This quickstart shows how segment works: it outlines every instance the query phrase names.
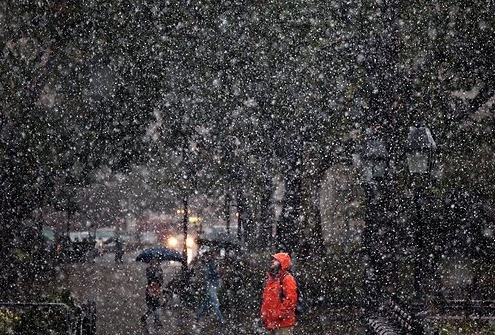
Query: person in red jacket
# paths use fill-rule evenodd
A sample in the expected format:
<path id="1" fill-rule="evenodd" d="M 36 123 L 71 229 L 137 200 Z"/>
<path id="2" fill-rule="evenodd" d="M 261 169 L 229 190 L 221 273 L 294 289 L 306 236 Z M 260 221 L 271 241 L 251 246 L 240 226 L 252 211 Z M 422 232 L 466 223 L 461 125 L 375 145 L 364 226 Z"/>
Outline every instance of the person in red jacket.
<path id="1" fill-rule="evenodd" d="M 291 264 L 291 259 L 289 254 L 285 253 L 277 253 L 273 256 L 273 260 L 267 275 L 268 278 L 263 291 L 261 310 L 261 316 L 266 329 L 270 335 L 292 335 L 294 326 L 296 322 L 295 310 L 297 301 L 297 285 L 295 279 L 288 271 Z"/>

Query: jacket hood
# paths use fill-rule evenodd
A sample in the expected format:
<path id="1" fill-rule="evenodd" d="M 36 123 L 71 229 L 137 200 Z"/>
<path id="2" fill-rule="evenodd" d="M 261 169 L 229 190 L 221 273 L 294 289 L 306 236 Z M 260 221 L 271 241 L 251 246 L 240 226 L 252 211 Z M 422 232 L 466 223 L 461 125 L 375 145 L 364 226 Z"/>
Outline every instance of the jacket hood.
<path id="1" fill-rule="evenodd" d="M 277 253 L 272 256 L 272 257 L 281 263 L 281 272 L 283 273 L 288 271 L 291 265 L 291 258 L 289 254 L 287 253 Z"/>

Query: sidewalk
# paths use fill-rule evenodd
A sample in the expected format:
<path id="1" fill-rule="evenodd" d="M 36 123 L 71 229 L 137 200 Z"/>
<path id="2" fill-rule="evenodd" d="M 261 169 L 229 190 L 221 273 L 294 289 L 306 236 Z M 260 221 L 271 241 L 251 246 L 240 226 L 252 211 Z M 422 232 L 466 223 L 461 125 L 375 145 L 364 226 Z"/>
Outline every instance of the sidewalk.
<path id="1" fill-rule="evenodd" d="M 146 280 L 144 275 L 146 264 L 135 262 L 136 251 L 124 254 L 123 264 L 114 264 L 114 254 L 105 254 L 94 262 L 61 265 L 59 275 L 54 285 L 58 288 L 70 288 L 77 303 L 82 304 L 89 300 L 95 301 L 97 310 L 97 335 L 142 335 L 146 334 L 140 325 L 139 318 L 145 312 L 144 289 Z M 164 335 L 212 335 L 265 334 L 257 318 L 257 307 L 234 306 L 225 312 L 226 322 L 221 329 L 221 333 L 216 333 L 216 322 L 211 312 L 206 317 L 199 325 L 194 322 L 194 312 L 191 308 L 183 306 L 176 296 L 168 301 L 163 310 L 163 328 L 159 334 Z M 305 316 L 305 320 L 295 328 L 295 335 L 363 334 L 356 324 L 359 318 L 350 311 L 337 311 L 320 310 L 310 312 Z M 166 283 L 175 275 L 180 271 L 181 267 L 179 263 L 164 263 L 162 267 Z"/>
<path id="2" fill-rule="evenodd" d="M 57 288 L 66 288 L 70 289 L 77 303 L 81 304 L 89 300 L 95 301 L 97 310 L 97 335 L 139 335 L 143 333 L 139 323 L 139 318 L 145 312 L 144 289 L 146 285 L 145 272 L 146 265 L 135 261 L 136 252 L 124 254 L 123 264 L 115 264 L 113 253 L 105 254 L 101 257 L 96 258 L 95 262 L 64 264 L 60 265 L 60 273 L 55 284 Z M 180 270 L 180 265 L 172 264 L 163 264 L 162 267 L 164 271 L 165 281 L 169 280 L 175 272 Z M 174 322 L 168 322 L 167 327 L 171 326 Z"/>
<path id="3" fill-rule="evenodd" d="M 85 263 L 65 264 L 60 265 L 60 273 L 54 285 L 59 289 L 66 288 L 70 289 L 77 303 L 82 304 L 89 300 L 95 301 L 97 310 L 97 335 L 138 335 L 145 334 L 139 323 L 139 319 L 146 309 L 144 298 L 144 288 L 146 284 L 145 273 L 146 264 L 134 261 L 137 252 L 124 254 L 123 264 L 114 264 L 114 255 L 110 253 L 96 259 L 94 263 L 89 262 Z M 194 311 L 183 306 L 177 298 L 168 302 L 163 311 L 163 319 L 164 327 L 160 335 L 203 334 L 201 335 L 215 334 L 215 321 L 208 315 L 206 319 L 197 326 L 194 322 Z M 178 263 L 164 263 L 162 267 L 166 283 L 182 268 Z M 228 321 L 223 328 L 222 334 L 244 334 L 238 328 Z"/>

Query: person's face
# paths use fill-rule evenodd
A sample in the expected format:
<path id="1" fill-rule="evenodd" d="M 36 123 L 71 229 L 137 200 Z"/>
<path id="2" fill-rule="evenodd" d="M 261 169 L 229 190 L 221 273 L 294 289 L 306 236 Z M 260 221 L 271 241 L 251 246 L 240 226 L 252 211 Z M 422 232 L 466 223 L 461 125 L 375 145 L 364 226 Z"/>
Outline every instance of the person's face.
<path id="1" fill-rule="evenodd" d="M 275 259 L 273 259 L 271 264 L 270 267 L 270 273 L 275 274 L 276 274 L 280 271 L 281 265 L 279 261 Z"/>

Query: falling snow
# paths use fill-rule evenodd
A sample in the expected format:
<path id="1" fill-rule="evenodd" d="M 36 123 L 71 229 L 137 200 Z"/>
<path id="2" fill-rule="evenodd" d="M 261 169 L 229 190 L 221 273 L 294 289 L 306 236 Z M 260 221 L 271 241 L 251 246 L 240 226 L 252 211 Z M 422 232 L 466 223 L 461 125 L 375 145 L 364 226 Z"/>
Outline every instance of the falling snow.
<path id="1" fill-rule="evenodd" d="M 178 251 L 184 261 L 162 261 L 164 284 L 159 310 L 165 326 L 156 332 L 150 317 L 147 323 L 152 334 L 267 334 L 259 308 L 272 254 L 287 251 L 292 257 L 291 273 L 296 277 L 308 308 L 295 325 L 296 334 L 380 334 L 380 329 L 418 334 L 494 334 L 495 270 L 493 266 L 495 217 L 494 1 L 424 1 L 405 3 L 398 1 L 288 1 L 60 0 L 38 1 L 3 1 L 0 5 L 1 184 L 0 229 L 0 333 L 145 334 L 140 318 L 145 311 L 146 266 L 135 257 L 147 247 L 162 246 Z M 193 319 L 207 288 L 201 269 L 201 256 L 211 251 L 217 252 L 221 280 L 218 295 L 225 323 L 219 324 L 211 310 L 203 322 Z M 124 244 L 122 262 L 118 258 L 120 242 Z M 68 309 L 70 319 L 56 317 Z"/>

